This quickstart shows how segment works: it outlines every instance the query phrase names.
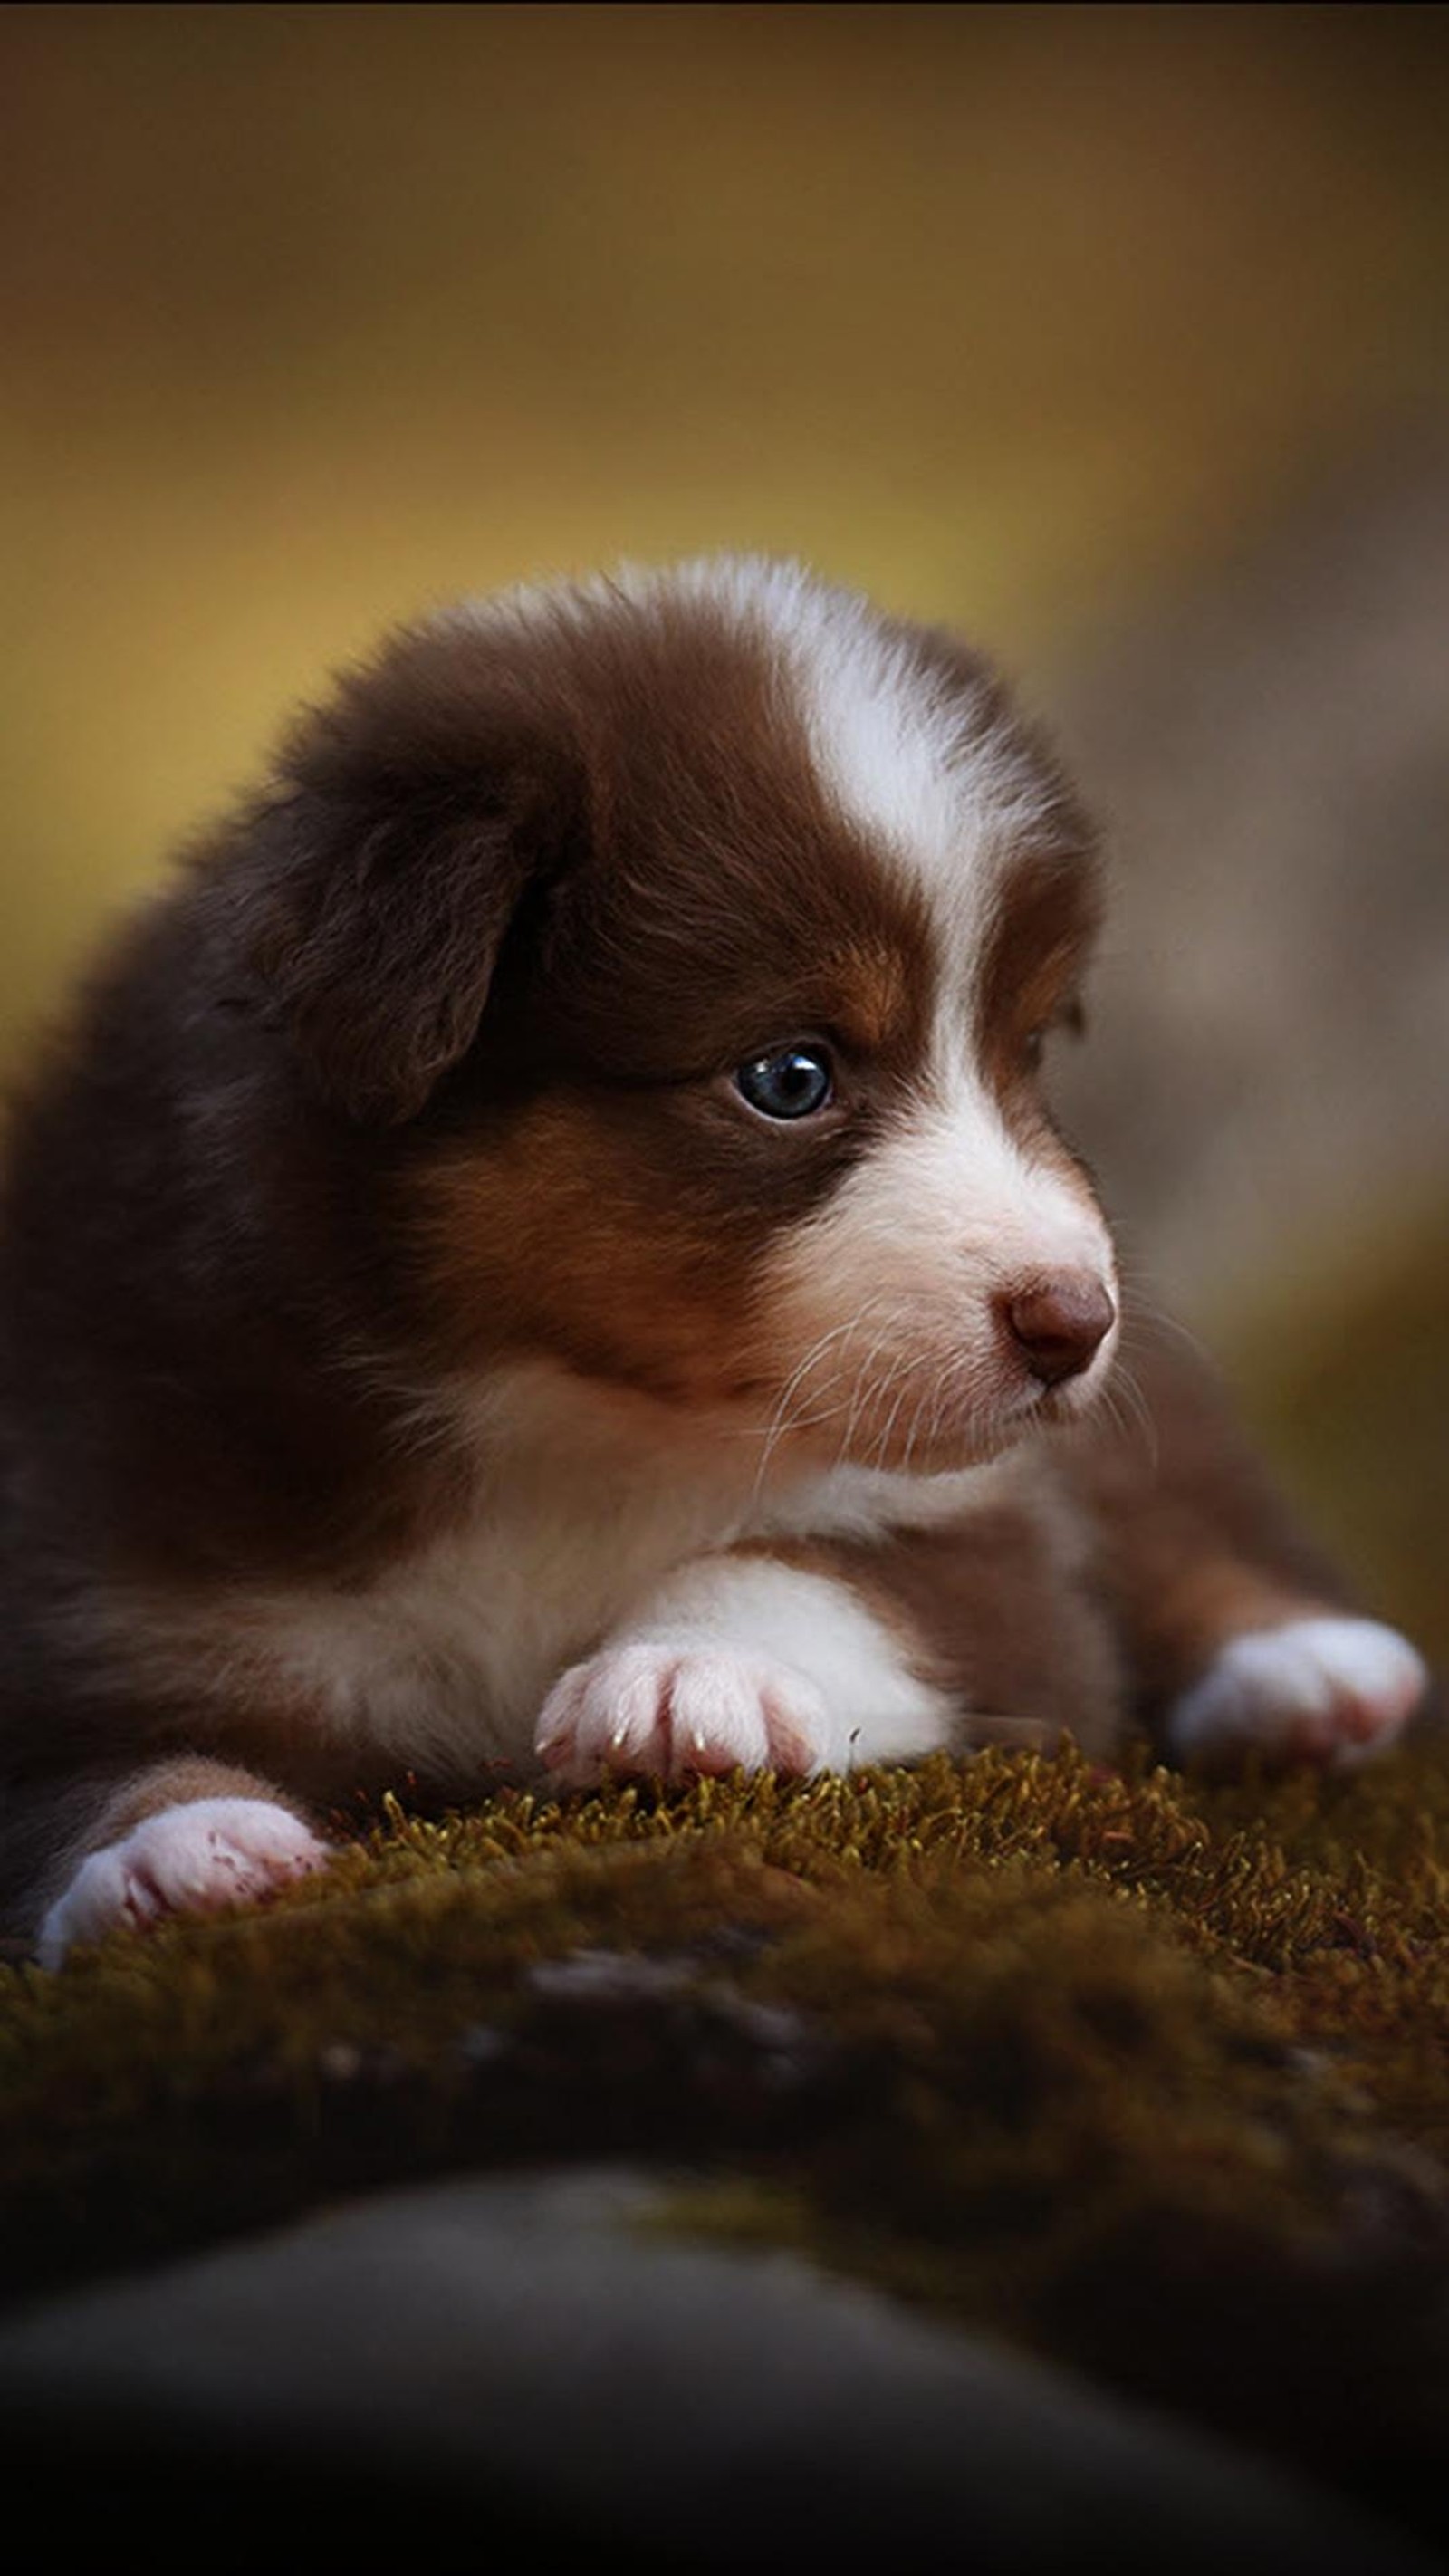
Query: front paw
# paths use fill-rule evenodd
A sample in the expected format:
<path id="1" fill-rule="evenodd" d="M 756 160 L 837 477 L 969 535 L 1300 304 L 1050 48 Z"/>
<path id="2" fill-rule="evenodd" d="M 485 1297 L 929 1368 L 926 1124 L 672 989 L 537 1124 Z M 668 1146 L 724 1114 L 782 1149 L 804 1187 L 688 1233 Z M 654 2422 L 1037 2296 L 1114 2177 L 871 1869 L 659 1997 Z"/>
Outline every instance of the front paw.
<path id="1" fill-rule="evenodd" d="M 769 1769 L 799 1775 L 819 1766 L 827 1738 L 827 1713 L 822 1695 L 809 1678 L 783 1662 L 741 1648 L 664 1640 L 624 1643 L 608 1648 L 564 1673 L 546 1700 L 536 1732 L 536 1751 L 564 1786 L 587 1786 L 612 1773 L 677 1780 L 693 1775 Z"/>
<path id="2" fill-rule="evenodd" d="M 289 1811 L 264 1800 L 234 1797 L 209 1799 L 169 1808 L 144 1820 L 119 1842 L 91 1854 L 44 1920 L 37 1948 L 42 1966 L 55 1969 L 74 1943 L 97 1941 L 119 1924 L 144 1925 L 171 1911 L 209 1911 L 256 1900 L 327 1863 L 331 1850 Z"/>
<path id="3" fill-rule="evenodd" d="M 1360 1763 L 1391 1746 L 1426 1693 L 1429 1675 L 1420 1656 L 1397 1632 L 1375 1621 L 1324 1614 L 1234 1638 L 1221 1650 L 1208 1671 L 1177 1703 L 1168 1722 L 1168 1745 L 1175 1759 L 1231 1768 L 1253 1754 L 1273 1766 L 1305 1763 L 1344 1768 Z"/>

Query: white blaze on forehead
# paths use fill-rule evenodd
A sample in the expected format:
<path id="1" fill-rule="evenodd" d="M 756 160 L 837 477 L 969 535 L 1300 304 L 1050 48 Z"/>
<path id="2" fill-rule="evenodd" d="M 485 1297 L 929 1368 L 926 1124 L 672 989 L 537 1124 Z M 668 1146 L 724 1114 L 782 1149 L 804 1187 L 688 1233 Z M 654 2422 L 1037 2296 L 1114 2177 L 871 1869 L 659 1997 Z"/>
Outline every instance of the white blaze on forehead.
<path id="1" fill-rule="evenodd" d="M 630 613 L 694 605 L 737 630 L 744 643 L 765 644 L 777 664 L 784 708 L 802 725 L 818 783 L 834 812 L 926 897 L 938 929 L 945 972 L 942 991 L 966 1001 L 1012 856 L 1049 836 L 1059 789 L 1009 716 L 1003 715 L 988 674 L 950 676 L 924 662 L 906 627 L 893 630 L 864 598 L 826 583 L 796 562 L 723 554 L 659 568 L 622 566 L 611 575 L 580 584 L 522 588 L 469 606 L 462 614 L 485 621 L 574 631 Z"/>
<path id="2" fill-rule="evenodd" d="M 1052 791 L 1021 740 L 994 708 L 988 679 L 952 681 L 924 666 L 907 633 L 891 632 L 866 600 L 817 580 L 797 563 L 722 556 L 687 564 L 632 585 L 636 597 L 673 595 L 710 605 L 748 632 L 763 633 L 782 658 L 820 783 L 835 810 L 924 888 L 958 945 L 980 940 L 1006 856 L 1027 835 L 1038 838 L 1051 810 Z"/>
<path id="3" fill-rule="evenodd" d="M 892 632 L 866 599 L 823 581 L 795 561 L 723 554 L 656 568 L 625 565 L 606 577 L 578 584 L 530 585 L 466 606 L 463 616 L 485 622 L 578 629 L 621 612 L 693 603 L 774 648 L 805 730 L 819 781 L 838 812 L 914 876 L 953 914 L 983 919 L 1004 850 L 1047 820 L 1053 793 L 1019 735 L 994 711 L 988 678 L 951 680 L 923 665 L 906 632 Z"/>

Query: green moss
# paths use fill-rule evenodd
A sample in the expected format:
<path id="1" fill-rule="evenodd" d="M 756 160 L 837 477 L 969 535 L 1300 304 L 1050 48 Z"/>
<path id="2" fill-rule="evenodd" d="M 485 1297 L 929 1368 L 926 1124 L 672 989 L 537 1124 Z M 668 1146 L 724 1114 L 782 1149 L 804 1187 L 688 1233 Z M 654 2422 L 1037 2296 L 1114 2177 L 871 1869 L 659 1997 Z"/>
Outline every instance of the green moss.
<path id="1" fill-rule="evenodd" d="M 1449 2146 L 1449 1974 L 1442 1934 L 1449 1881 L 1449 1750 L 1432 1738 L 1359 1777 L 1206 1787 L 1138 1764 L 1120 1776 L 1081 1759 L 1005 1752 L 798 1786 L 738 1779 L 668 1796 L 624 1788 L 561 1809 L 509 1796 L 431 1826 L 392 1812 L 369 1841 L 268 1909 L 116 1938 L 57 1977 L 15 1970 L 0 1987 L 0 2135 L 9 2179 L 3 2223 L 10 2278 L 37 2287 L 296 2212 L 337 2190 L 525 2155 L 629 2152 L 698 2177 L 674 2205 L 680 2225 L 810 2246 L 823 2259 L 1296 2457 L 1399 2510 L 1443 2443 L 1449 2206 L 1438 2160 Z"/>

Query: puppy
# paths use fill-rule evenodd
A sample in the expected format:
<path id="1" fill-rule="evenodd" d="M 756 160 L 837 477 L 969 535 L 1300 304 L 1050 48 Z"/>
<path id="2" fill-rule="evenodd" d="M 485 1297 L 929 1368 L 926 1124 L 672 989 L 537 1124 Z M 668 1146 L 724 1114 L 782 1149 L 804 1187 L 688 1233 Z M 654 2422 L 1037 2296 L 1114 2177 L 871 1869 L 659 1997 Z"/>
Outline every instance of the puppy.
<path id="1" fill-rule="evenodd" d="M 1412 1647 L 1348 1612 L 1193 1372 L 1146 1337 L 1132 1365 L 1157 1418 L 1157 1457 L 1104 1403 L 1125 1334 L 1111 1241 L 1088 1174 L 1051 1122 L 1041 1060 L 1054 1031 L 1074 1023 L 1100 903 L 1091 831 L 1067 784 L 983 663 L 947 636 L 894 621 L 786 566 L 727 560 L 464 608 L 399 638 L 296 729 L 267 785 L 124 937 L 16 1113 L 3 1212 L 3 1888 L 11 1926 L 50 1962 L 116 1923 L 255 1896 L 326 1860 L 328 1817 L 393 1782 L 428 1800 L 474 1796 L 499 1779 L 840 1769 L 1019 1732 L 1108 1755 L 1139 1712 L 1175 1754 L 1349 1760 L 1390 1741 L 1425 1687 Z"/>

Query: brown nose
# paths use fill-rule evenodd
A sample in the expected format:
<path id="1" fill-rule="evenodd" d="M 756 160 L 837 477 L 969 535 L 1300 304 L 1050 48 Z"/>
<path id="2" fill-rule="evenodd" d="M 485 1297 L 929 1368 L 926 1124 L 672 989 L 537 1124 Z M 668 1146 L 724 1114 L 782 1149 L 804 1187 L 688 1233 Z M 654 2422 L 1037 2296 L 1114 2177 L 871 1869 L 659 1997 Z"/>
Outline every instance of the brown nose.
<path id="1" fill-rule="evenodd" d="M 1085 1371 L 1115 1320 L 1115 1305 L 1105 1286 L 1093 1273 L 1083 1270 L 1064 1270 L 1040 1275 L 1023 1288 L 1005 1295 L 999 1303 L 1003 1319 L 1028 1368 L 1044 1385 L 1053 1386 Z"/>

